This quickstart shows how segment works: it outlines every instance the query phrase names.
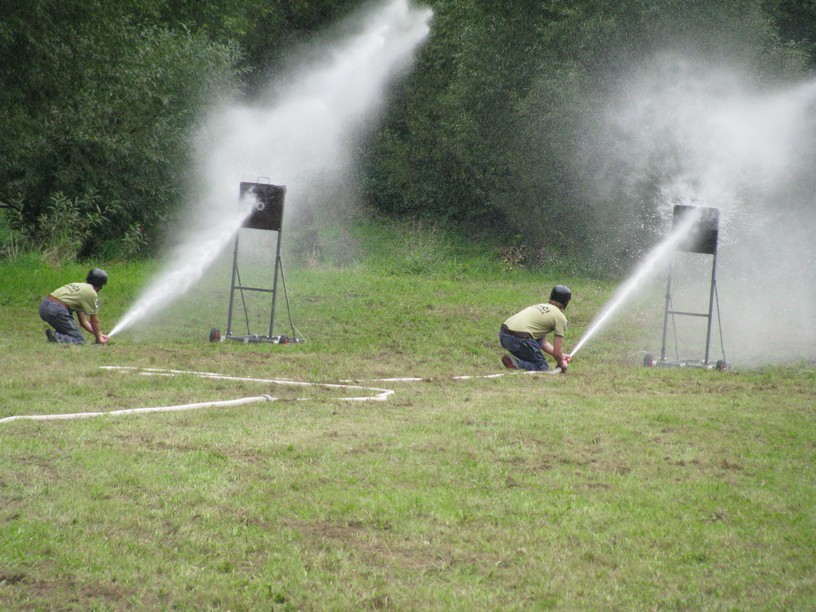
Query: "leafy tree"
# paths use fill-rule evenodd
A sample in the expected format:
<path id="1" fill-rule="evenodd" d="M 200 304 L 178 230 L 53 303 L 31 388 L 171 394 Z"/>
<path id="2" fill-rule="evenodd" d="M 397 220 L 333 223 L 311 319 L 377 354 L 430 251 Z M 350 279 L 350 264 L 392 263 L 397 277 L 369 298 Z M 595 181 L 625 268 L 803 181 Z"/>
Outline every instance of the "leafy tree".
<path id="1" fill-rule="evenodd" d="M 765 3 L 766 11 L 777 25 L 780 38 L 788 47 L 795 47 L 807 54 L 810 68 L 816 70 L 816 0 L 767 0 Z"/>
<path id="2" fill-rule="evenodd" d="M 533 59 L 526 53 L 527 37 L 517 35 L 525 28 L 529 16 L 522 10 L 508 16 L 502 13 L 500 4 L 455 2 L 436 4 L 431 37 L 408 83 L 401 88 L 378 140 L 368 149 L 367 185 L 371 199 L 388 211 L 428 214 L 443 218 L 474 221 L 499 213 L 490 201 L 491 195 L 512 188 L 514 172 L 505 154 L 517 127 L 514 106 L 529 80 L 530 71 L 525 69 Z M 541 13 L 540 3 L 528 2 L 529 8 Z"/>
<path id="3" fill-rule="evenodd" d="M 658 207 L 662 204 L 659 189 L 684 173 L 685 169 L 673 150 L 671 142 L 655 143 L 652 156 L 645 160 L 626 160 L 625 144 L 610 139 L 623 137 L 602 124 L 610 105 L 625 97 L 634 75 L 647 72 L 660 57 L 672 56 L 677 60 L 665 66 L 725 66 L 744 75 L 752 75 L 757 84 L 784 80 L 803 73 L 805 66 L 800 48 L 783 44 L 761 1 L 717 0 L 704 2 L 624 2 L 611 7 L 583 3 L 583 12 L 574 15 L 581 23 L 595 24 L 583 30 L 591 34 L 586 38 L 572 38 L 583 45 L 561 47 L 578 60 L 581 67 L 580 88 L 570 107 L 559 112 L 569 126 L 564 142 L 573 141 L 567 157 L 571 173 L 575 176 L 576 198 L 564 198 L 568 208 L 562 214 L 573 214 L 583 225 L 583 252 L 594 257 L 608 270 L 627 269 L 663 229 Z M 638 173 L 631 172 L 631 164 L 641 164 Z M 575 24 L 565 23 L 568 32 L 575 32 Z M 603 184 L 603 192 L 594 188 Z"/>
<path id="4" fill-rule="evenodd" d="M 106 220 L 74 246 L 78 254 L 98 251 L 107 242 L 113 245 L 129 232 L 156 235 L 173 209 L 183 185 L 187 131 L 201 109 L 215 92 L 234 89 L 238 49 L 234 46 L 213 43 L 204 35 L 185 30 L 147 24 L 126 5 L 95 0 L 34 0 L 18 4 L 4 3 L 0 39 L 0 123 L 6 136 L 0 143 L 0 199 L 14 206 L 19 227 L 34 242 L 48 239 L 37 227 L 55 197 L 99 207 Z M 91 215 L 91 209 L 79 211 Z"/>
<path id="5" fill-rule="evenodd" d="M 783 80 L 814 66 L 816 7 L 813 0 L 620 0 L 427 0 L 435 12 L 431 34 L 410 76 L 394 88 L 383 124 L 360 150 L 363 193 L 372 206 L 394 215 L 427 216 L 486 230 L 531 249 L 625 262 L 643 246 L 627 240 L 620 229 L 634 224 L 655 228 L 654 191 L 672 171 L 671 151 L 659 151 L 636 184 L 625 183 L 626 160 L 606 158 L 601 144 L 614 148 L 613 136 L 603 131 L 599 119 L 632 72 L 666 50 L 697 57 L 702 62 L 730 62 L 763 80 Z M 0 3 L 0 202 L 12 206 L 14 237 L 44 248 L 52 241 L 63 258 L 69 243 L 78 254 L 143 250 L 157 243 L 185 188 L 188 139 L 202 111 L 222 94 L 254 93 L 280 73 L 288 51 L 363 4 L 365 0 L 200 0 L 194 3 L 165 0 L 29 0 Z M 55 233 L 61 215 L 72 231 Z M 591 188 L 600 176 L 607 187 L 603 194 Z"/>
<path id="6" fill-rule="evenodd" d="M 618 97 L 630 73 L 665 51 L 695 56 L 705 62 L 726 62 L 739 65 L 763 79 L 779 79 L 802 71 L 801 48 L 783 44 L 761 0 L 661 1 L 629 0 L 613 3 L 598 0 L 535 2 L 520 0 L 499 0 L 491 2 L 440 2 L 432 2 L 435 13 L 431 38 L 413 74 L 401 88 L 383 128 L 365 149 L 366 192 L 369 200 L 384 210 L 405 214 L 422 213 L 473 224 L 534 247 L 585 258 L 594 252 L 605 267 L 612 260 L 626 267 L 648 241 L 648 230 L 640 243 L 628 239 L 624 230 L 635 225 L 657 231 L 654 191 L 662 178 L 654 173 L 637 185 L 620 184 L 601 195 L 589 188 L 601 172 L 617 175 L 597 145 L 599 121 L 610 101 Z M 656 173 L 671 172 L 670 165 L 654 164 Z"/>

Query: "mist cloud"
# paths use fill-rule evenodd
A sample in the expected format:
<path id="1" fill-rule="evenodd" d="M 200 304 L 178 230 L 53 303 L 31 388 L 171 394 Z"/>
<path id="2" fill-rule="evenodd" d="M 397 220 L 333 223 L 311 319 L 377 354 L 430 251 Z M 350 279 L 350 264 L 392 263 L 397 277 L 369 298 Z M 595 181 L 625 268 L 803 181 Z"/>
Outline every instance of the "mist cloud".
<path id="1" fill-rule="evenodd" d="M 411 64 L 416 49 L 429 33 L 431 10 L 414 6 L 409 0 L 390 0 L 372 5 L 369 11 L 346 23 L 341 36 L 309 49 L 310 62 L 294 68 L 286 75 L 275 75 L 275 86 L 258 100 L 231 103 L 213 110 L 196 136 L 196 179 L 191 187 L 189 211 L 176 239 L 177 245 L 164 270 L 145 291 L 111 334 L 155 313 L 192 287 L 231 239 L 249 210 L 239 210 L 239 184 L 243 182 L 269 182 L 287 187 L 286 216 L 290 221 L 294 212 L 325 193 L 327 185 L 343 181 L 362 133 L 372 126 L 382 108 L 388 84 Z"/>
<path id="2" fill-rule="evenodd" d="M 618 98 L 609 100 L 597 122 L 597 136 L 585 144 L 594 148 L 591 158 L 602 161 L 593 179 L 599 206 L 619 206 L 619 218 L 627 219 L 631 234 L 644 229 L 635 220 L 650 210 L 667 228 L 674 204 L 717 207 L 722 212 L 717 274 L 724 340 L 730 361 L 741 366 L 760 365 L 781 360 L 812 359 L 816 356 L 816 144 L 816 79 L 774 87 L 760 85 L 754 76 L 724 67 L 667 54 L 640 68 L 623 81 Z M 706 265 L 692 264 L 693 274 L 708 283 Z"/>

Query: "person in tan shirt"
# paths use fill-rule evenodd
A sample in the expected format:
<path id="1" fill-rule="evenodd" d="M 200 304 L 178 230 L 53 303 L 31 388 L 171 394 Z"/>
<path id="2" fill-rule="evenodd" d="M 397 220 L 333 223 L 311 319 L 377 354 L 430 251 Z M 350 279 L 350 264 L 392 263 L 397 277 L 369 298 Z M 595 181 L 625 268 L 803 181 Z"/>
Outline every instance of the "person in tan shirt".
<path id="1" fill-rule="evenodd" d="M 85 338 L 81 330 L 85 330 L 93 335 L 97 344 L 106 344 L 109 337 L 102 333 L 99 317 L 99 302 L 98 293 L 108 281 L 108 274 L 100 268 L 93 268 L 88 273 L 85 283 L 70 283 L 57 289 L 45 297 L 40 304 L 39 309 L 40 318 L 54 328 L 46 330 L 48 342 L 80 344 L 85 344 Z M 76 312 L 79 325 L 72 316 Z"/>
<path id="2" fill-rule="evenodd" d="M 564 313 L 572 295 L 570 289 L 563 285 L 557 285 L 551 290 L 549 302 L 529 306 L 512 316 L 502 324 L 499 334 L 499 340 L 502 347 L 508 350 L 510 354 L 502 356 L 502 362 L 508 369 L 521 369 L 531 371 L 544 371 L 550 369 L 544 353 L 552 356 L 563 372 L 567 370 L 571 357 L 564 352 L 563 340 L 566 333 L 567 321 Z M 553 338 L 552 343 L 546 339 L 550 333 Z"/>

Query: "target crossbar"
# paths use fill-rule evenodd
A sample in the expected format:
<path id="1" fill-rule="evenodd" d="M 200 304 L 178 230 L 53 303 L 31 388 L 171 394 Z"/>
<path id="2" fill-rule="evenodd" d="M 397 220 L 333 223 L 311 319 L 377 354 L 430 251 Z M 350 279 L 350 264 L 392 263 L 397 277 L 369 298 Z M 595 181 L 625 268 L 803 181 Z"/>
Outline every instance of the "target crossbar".
<path id="1" fill-rule="evenodd" d="M 235 285 L 235 289 L 247 291 L 259 292 L 270 293 L 274 293 L 275 291 L 274 289 L 266 288 L 248 287 L 239 285 Z"/>
<path id="2" fill-rule="evenodd" d="M 709 313 L 704 313 L 686 312 L 682 311 L 668 310 L 666 314 L 674 315 L 691 316 L 707 318 L 709 317 Z"/>

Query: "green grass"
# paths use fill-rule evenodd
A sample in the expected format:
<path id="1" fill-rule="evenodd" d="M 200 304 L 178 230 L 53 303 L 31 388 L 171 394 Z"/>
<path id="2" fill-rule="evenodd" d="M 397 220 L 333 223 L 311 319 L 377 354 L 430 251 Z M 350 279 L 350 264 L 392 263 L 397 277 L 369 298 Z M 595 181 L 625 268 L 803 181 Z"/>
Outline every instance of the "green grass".
<path id="1" fill-rule="evenodd" d="M 0 415 L 69 413 L 223 400 L 267 393 L 288 400 L 176 413 L 0 424 L 0 609 L 312 609 L 317 608 L 556 609 L 812 609 L 816 594 L 816 484 L 816 374 L 811 363 L 724 373 L 695 369 L 641 368 L 642 351 L 655 346 L 653 312 L 635 309 L 586 345 L 567 375 L 450 379 L 501 373 L 496 333 L 502 319 L 541 296 L 555 282 L 569 283 L 576 296 L 569 310 L 571 347 L 614 290 L 614 284 L 550 273 L 503 272 L 485 256 L 444 248 L 443 237 L 431 235 L 415 250 L 399 242 L 372 261 L 363 240 L 358 262 L 348 267 L 296 266 L 285 271 L 294 321 L 307 343 L 287 346 L 208 342 L 209 328 L 225 326 L 229 265 L 223 261 L 191 292 L 159 316 L 115 337 L 110 346 L 58 347 L 47 344 L 35 308 L 44 293 L 85 273 L 87 265 L 50 269 L 33 258 L 0 263 L 3 285 L 0 311 L 9 325 L 1 340 L 3 371 Z M 395 390 L 385 402 L 347 402 L 348 390 L 200 379 L 191 375 L 156 377 L 100 369 L 110 365 L 217 372 L 237 376 L 320 382 L 407 376 L 424 377 L 422 382 L 363 383 Z M 102 291 L 104 328 L 110 330 L 158 268 L 154 263 L 108 264 L 112 283 Z M 279 332 L 288 332 L 285 310 L 279 302 Z"/>

